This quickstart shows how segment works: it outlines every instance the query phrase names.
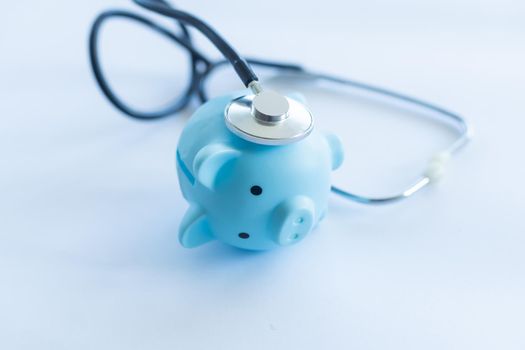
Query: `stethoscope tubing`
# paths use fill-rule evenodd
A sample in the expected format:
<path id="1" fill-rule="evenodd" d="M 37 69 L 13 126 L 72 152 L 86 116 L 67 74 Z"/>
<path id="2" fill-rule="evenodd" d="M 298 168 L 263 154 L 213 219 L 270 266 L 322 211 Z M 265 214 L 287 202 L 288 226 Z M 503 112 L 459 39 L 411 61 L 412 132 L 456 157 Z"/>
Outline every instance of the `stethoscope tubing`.
<path id="1" fill-rule="evenodd" d="M 203 103 L 207 101 L 209 97 L 205 87 L 210 76 L 220 67 L 232 62 L 227 59 L 213 61 L 207 57 L 194 46 L 189 32 L 185 25 L 180 21 L 174 20 L 182 34 L 176 34 L 172 31 L 143 16 L 129 11 L 119 10 L 110 10 L 102 13 L 94 20 L 89 36 L 89 55 L 91 67 L 95 78 L 102 92 L 115 107 L 129 117 L 141 120 L 155 120 L 173 115 L 187 107 L 195 96 Z M 101 28 L 106 21 L 117 18 L 123 18 L 134 21 L 151 29 L 187 50 L 191 67 L 190 77 L 182 94 L 166 107 L 156 111 L 140 111 L 131 107 L 118 97 L 109 84 L 104 74 L 99 58 L 99 50 L 98 45 Z M 427 113 L 439 116 L 445 121 L 455 125 L 459 133 L 455 141 L 448 147 L 438 154 L 438 161 L 431 162 L 432 171 L 428 170 L 418 177 L 415 182 L 402 191 L 392 195 L 377 197 L 373 197 L 355 194 L 336 186 L 332 186 L 332 191 L 336 194 L 352 201 L 364 204 L 385 204 L 399 201 L 410 197 L 437 180 L 435 174 L 440 172 L 446 159 L 460 150 L 468 143 L 472 135 L 471 127 L 462 116 L 432 103 L 391 90 L 377 86 L 341 77 L 312 71 L 306 69 L 300 65 L 291 63 L 270 61 L 248 57 L 245 61 L 250 65 L 276 69 L 315 81 L 325 81 L 339 84 L 384 97 L 416 107 Z M 161 0 L 150 2 L 162 4 Z"/>

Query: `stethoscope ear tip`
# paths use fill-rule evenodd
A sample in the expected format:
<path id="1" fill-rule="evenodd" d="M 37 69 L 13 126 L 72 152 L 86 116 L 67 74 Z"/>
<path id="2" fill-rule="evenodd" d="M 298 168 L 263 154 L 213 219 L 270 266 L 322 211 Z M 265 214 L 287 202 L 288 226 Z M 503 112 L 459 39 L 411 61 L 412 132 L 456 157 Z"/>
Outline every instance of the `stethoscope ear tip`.
<path id="1" fill-rule="evenodd" d="M 438 182 L 443 176 L 445 172 L 446 165 L 451 158 L 451 154 L 447 151 L 442 151 L 444 152 L 439 152 L 434 155 L 430 160 L 424 173 L 424 176 L 428 178 L 430 183 Z"/>

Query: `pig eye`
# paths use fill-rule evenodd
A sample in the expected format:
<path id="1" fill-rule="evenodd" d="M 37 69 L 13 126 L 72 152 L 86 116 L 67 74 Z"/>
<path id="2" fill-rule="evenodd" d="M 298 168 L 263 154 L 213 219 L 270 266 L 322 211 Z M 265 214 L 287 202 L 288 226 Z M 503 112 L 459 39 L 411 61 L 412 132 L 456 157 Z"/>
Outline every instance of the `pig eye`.
<path id="1" fill-rule="evenodd" d="M 252 186 L 250 190 L 251 194 L 255 196 L 258 196 L 263 193 L 261 192 L 263 191 L 261 187 L 256 185 L 254 186 Z"/>

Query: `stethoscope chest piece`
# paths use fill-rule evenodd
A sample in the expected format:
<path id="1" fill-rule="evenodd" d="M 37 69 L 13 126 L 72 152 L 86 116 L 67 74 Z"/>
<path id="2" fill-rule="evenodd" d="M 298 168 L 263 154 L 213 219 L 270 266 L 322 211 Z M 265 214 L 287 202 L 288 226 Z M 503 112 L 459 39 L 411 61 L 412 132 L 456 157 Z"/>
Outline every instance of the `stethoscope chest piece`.
<path id="1" fill-rule="evenodd" d="M 293 99 L 289 98 L 270 90 L 265 90 L 253 95 L 247 95 L 235 99 L 225 108 L 225 122 L 228 129 L 240 137 L 248 141 L 265 145 L 284 145 L 298 141 L 309 135 L 313 128 L 313 118 L 309 110 L 301 103 Z"/>

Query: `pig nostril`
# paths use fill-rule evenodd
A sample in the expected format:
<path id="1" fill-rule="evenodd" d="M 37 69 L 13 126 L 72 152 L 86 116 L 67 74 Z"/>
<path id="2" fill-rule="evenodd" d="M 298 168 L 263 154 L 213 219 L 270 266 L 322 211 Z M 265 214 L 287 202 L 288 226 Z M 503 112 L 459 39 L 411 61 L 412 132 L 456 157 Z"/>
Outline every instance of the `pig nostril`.
<path id="1" fill-rule="evenodd" d="M 247 239 L 251 236 L 247 233 L 243 232 L 241 234 L 240 232 L 238 236 L 242 239 Z"/>
<path id="2" fill-rule="evenodd" d="M 293 240 L 294 240 L 298 239 L 300 235 L 297 233 L 296 233 L 292 235 L 291 238 Z"/>
<path id="3" fill-rule="evenodd" d="M 304 221 L 305 220 L 301 217 L 300 217 L 296 219 L 294 223 L 297 225 L 302 224 Z"/>

